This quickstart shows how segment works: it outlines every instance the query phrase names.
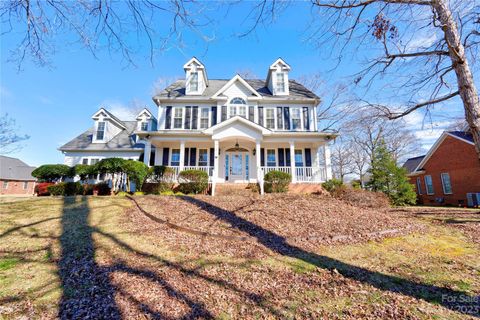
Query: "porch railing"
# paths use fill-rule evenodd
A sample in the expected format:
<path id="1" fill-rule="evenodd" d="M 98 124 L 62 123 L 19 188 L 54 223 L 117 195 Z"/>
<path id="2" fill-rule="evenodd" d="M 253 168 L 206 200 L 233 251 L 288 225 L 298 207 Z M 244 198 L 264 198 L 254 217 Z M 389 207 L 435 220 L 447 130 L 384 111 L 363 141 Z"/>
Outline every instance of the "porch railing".
<path id="1" fill-rule="evenodd" d="M 208 173 L 209 177 L 212 177 L 213 175 L 213 171 L 214 167 L 212 166 L 185 166 L 184 165 L 183 170 L 199 170 L 204 171 Z M 169 168 L 171 168 L 174 170 L 176 179 L 177 179 L 180 172 L 180 167 L 178 166 L 169 166 Z"/>
<path id="2" fill-rule="evenodd" d="M 326 167 L 295 167 L 295 171 L 296 181 L 299 182 L 311 183 L 326 182 Z M 280 171 L 285 172 L 291 174 L 291 166 L 285 167 L 286 166 L 278 167 L 279 166 L 272 167 L 266 166 L 268 167 L 262 167 L 263 174 L 266 174 L 271 171 Z"/>
<path id="3" fill-rule="evenodd" d="M 291 171 L 291 167 L 283 166 L 265 166 L 267 167 L 262 167 L 263 169 L 264 174 L 266 174 L 271 171 L 280 171 L 288 173 L 292 172 Z"/>

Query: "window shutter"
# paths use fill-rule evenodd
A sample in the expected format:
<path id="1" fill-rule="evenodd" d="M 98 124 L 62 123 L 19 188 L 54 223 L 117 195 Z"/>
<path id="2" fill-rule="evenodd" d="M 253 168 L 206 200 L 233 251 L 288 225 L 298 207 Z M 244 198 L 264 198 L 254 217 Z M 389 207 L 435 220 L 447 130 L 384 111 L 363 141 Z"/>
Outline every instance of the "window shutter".
<path id="1" fill-rule="evenodd" d="M 222 106 L 221 113 L 221 120 L 222 122 L 226 120 L 227 118 L 227 106 Z"/>
<path id="2" fill-rule="evenodd" d="M 310 148 L 306 148 L 304 149 L 305 157 L 305 166 L 307 167 L 311 167 L 312 165 L 311 153 L 311 149 Z"/>
<path id="3" fill-rule="evenodd" d="M 209 165 L 213 167 L 214 165 L 214 148 L 210 148 L 210 154 Z"/>
<path id="4" fill-rule="evenodd" d="M 266 149 L 262 148 L 260 150 L 260 160 L 262 168 L 264 165 L 265 167 L 265 150 Z"/>
<path id="5" fill-rule="evenodd" d="M 284 129 L 286 130 L 290 130 L 290 116 L 289 107 L 284 107 Z"/>
<path id="6" fill-rule="evenodd" d="M 264 118 L 263 107 L 258 107 L 258 124 L 262 126 L 263 126 L 264 120 Z"/>
<path id="7" fill-rule="evenodd" d="M 217 124 L 217 108 L 216 106 L 212 106 L 211 109 L 211 125 L 213 126 Z"/>
<path id="8" fill-rule="evenodd" d="M 189 160 L 189 152 L 190 148 L 185 148 L 184 153 L 184 166 L 188 166 Z"/>
<path id="9" fill-rule="evenodd" d="M 280 167 L 285 166 L 284 150 L 283 148 L 279 148 L 278 151 L 278 156 L 279 160 L 278 158 L 279 165 Z"/>
<path id="10" fill-rule="evenodd" d="M 308 131 L 310 130 L 310 119 L 308 107 L 303 107 L 303 115 L 304 129 Z"/>
<path id="11" fill-rule="evenodd" d="M 166 116 L 165 129 L 171 129 L 171 124 L 172 112 L 172 108 L 171 106 L 167 106 L 166 109 Z"/>
<path id="12" fill-rule="evenodd" d="M 192 106 L 192 124 L 191 128 L 193 129 L 197 129 L 198 117 L 198 106 L 194 106 L 193 108 Z"/>
<path id="13" fill-rule="evenodd" d="M 196 148 L 190 148 L 190 166 L 195 166 L 196 164 Z"/>
<path id="14" fill-rule="evenodd" d="M 190 106 L 186 106 L 185 111 L 184 128 L 186 129 L 190 129 L 191 117 L 191 108 Z"/>
<path id="15" fill-rule="evenodd" d="M 282 130 L 283 128 L 283 120 L 282 111 L 282 107 L 277 107 L 277 129 Z"/>
<path id="16" fill-rule="evenodd" d="M 287 148 L 285 150 L 286 166 L 291 166 L 290 150 L 291 149 Z"/>
<path id="17" fill-rule="evenodd" d="M 150 157 L 150 161 L 149 165 L 152 166 L 156 165 L 155 164 L 155 160 L 156 148 L 152 148 L 151 151 Z"/>
<path id="18" fill-rule="evenodd" d="M 168 166 L 169 154 L 169 148 L 163 148 L 162 165 L 167 166 Z"/>
<path id="19" fill-rule="evenodd" d="M 249 106 L 249 112 L 248 119 L 253 122 L 254 122 L 254 106 Z"/>

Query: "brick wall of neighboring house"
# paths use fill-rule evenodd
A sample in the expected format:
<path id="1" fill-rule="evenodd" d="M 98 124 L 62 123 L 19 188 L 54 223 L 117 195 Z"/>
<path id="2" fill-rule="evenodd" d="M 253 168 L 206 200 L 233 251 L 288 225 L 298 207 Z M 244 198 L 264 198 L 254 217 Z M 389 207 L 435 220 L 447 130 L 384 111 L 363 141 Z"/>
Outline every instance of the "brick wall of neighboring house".
<path id="1" fill-rule="evenodd" d="M 417 192 L 419 203 L 426 205 L 453 205 L 455 206 L 467 204 L 467 193 L 480 193 L 480 164 L 474 146 L 448 135 L 423 167 L 425 173 L 410 177 L 411 184 L 414 184 Z M 444 194 L 441 178 L 441 173 L 449 173 L 452 190 L 452 194 Z M 433 195 L 426 195 L 425 175 L 429 175 L 432 177 L 434 193 Z M 418 196 L 417 183 L 418 176 L 420 178 L 422 194 Z M 443 199 L 443 202 L 436 201 Z"/>
<path id="2" fill-rule="evenodd" d="M 33 195 L 34 191 L 34 186 L 35 182 L 33 181 L 26 181 L 6 180 L 0 180 L 0 195 Z M 26 189 L 24 189 L 24 183 L 26 183 Z"/>

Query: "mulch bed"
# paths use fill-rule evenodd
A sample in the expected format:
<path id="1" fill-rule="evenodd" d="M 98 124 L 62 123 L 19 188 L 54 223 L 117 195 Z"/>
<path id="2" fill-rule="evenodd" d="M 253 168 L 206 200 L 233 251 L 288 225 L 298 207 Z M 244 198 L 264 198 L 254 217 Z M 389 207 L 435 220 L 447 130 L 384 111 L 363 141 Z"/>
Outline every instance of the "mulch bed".
<path id="1" fill-rule="evenodd" d="M 180 250 L 193 254 L 218 254 L 249 258 L 269 255 L 271 251 L 291 250 L 297 248 L 307 251 L 315 251 L 319 246 L 341 243 L 354 243 L 408 233 L 419 229 L 423 226 L 404 215 L 391 213 L 386 209 L 369 209 L 355 207 L 327 196 L 309 195 L 284 195 L 246 196 L 235 195 L 214 197 L 205 196 L 185 197 L 162 197 L 152 196 L 132 198 L 136 203 L 129 214 L 130 228 L 141 228 L 142 232 L 154 235 L 173 250 Z"/>

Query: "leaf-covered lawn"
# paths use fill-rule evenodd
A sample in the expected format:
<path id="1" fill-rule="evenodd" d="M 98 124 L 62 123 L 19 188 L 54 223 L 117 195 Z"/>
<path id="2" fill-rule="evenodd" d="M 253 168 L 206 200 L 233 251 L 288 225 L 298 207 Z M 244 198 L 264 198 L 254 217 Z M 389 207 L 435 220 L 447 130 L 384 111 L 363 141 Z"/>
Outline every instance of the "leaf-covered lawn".
<path id="1" fill-rule="evenodd" d="M 230 195 L 215 197 L 137 197 L 138 206 L 129 199 L 120 197 L 36 198 L 18 200 L 2 199 L 0 205 L 0 318 L 72 318 L 99 317 L 135 319 L 217 318 L 221 319 L 246 318 L 426 318 L 462 319 L 478 315 L 480 288 L 480 249 L 474 238 L 457 223 L 447 223 L 443 220 L 464 218 L 463 213 L 443 212 L 439 222 L 434 213 L 422 215 L 420 211 L 400 210 L 389 211 L 358 209 L 337 201 L 316 196 L 286 195 L 255 197 Z M 468 221 L 478 219 L 474 211 Z"/>

